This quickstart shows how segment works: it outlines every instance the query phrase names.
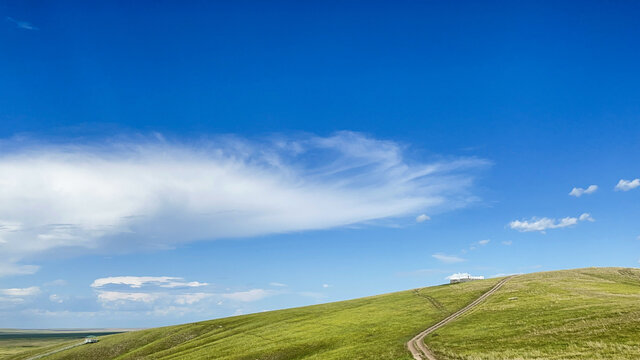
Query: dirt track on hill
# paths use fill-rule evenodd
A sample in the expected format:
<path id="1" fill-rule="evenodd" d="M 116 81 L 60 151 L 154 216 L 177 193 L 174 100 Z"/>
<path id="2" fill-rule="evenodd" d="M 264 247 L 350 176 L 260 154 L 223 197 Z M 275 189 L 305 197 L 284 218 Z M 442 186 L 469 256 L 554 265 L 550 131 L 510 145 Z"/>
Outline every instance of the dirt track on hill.
<path id="1" fill-rule="evenodd" d="M 432 326 L 418 334 L 407 343 L 407 346 L 412 355 L 415 360 L 437 360 L 433 353 L 428 349 L 424 343 L 424 338 L 429 334 L 452 321 L 479 304 L 488 297 L 494 293 L 507 281 L 514 276 L 509 276 L 500 281 L 493 287 L 468 305 L 454 313 Z"/>
<path id="2" fill-rule="evenodd" d="M 85 344 L 84 340 L 83 342 L 73 344 L 42 354 L 31 357 L 26 360 L 34 360 L 43 358 L 54 354 L 60 352 L 77 347 Z"/>

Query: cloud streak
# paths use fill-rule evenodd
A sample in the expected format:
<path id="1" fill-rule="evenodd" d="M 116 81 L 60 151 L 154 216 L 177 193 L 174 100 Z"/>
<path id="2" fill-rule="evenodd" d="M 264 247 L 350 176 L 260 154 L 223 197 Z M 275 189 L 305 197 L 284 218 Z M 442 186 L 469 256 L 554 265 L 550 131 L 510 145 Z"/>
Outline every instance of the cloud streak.
<path id="1" fill-rule="evenodd" d="M 36 295 L 40 293 L 40 288 L 36 286 L 31 286 L 33 287 L 23 288 L 16 288 L 0 289 L 0 294 L 10 296 L 32 296 Z"/>
<path id="2" fill-rule="evenodd" d="M 433 254 L 432 257 L 444 263 L 457 263 L 466 261 L 466 260 L 457 256 L 441 254 L 440 253 L 438 254 Z"/>
<path id="3" fill-rule="evenodd" d="M 16 25 L 16 27 L 25 30 L 30 30 L 32 31 L 39 30 L 39 28 L 28 22 L 24 21 L 17 20 L 10 17 L 6 17 L 6 20 Z"/>
<path id="4" fill-rule="evenodd" d="M 98 297 L 99 301 L 104 302 L 123 302 L 127 301 L 138 302 L 150 303 L 158 299 L 160 295 L 156 294 L 139 292 L 129 292 L 107 291 L 98 291 Z"/>
<path id="5" fill-rule="evenodd" d="M 260 289 L 250 289 L 252 290 L 230 293 L 226 293 L 221 295 L 223 298 L 237 301 L 246 302 L 251 302 L 260 300 L 275 293 L 276 292 L 268 290 Z"/>
<path id="6" fill-rule="evenodd" d="M 75 253 L 92 252 L 114 253 L 136 251 L 142 249 L 164 249 L 188 242 L 332 228 L 356 224 L 373 224 L 377 221 L 407 216 L 426 210 L 442 212 L 464 206 L 476 200 L 470 192 L 476 170 L 489 165 L 486 161 L 473 158 L 442 160 L 426 163 L 405 158 L 403 145 L 351 132 L 341 132 L 327 137 L 308 136 L 294 139 L 273 138 L 262 141 L 252 141 L 230 137 L 189 143 L 171 143 L 161 138 L 83 145 L 45 145 L 8 140 L 0 143 L 0 275 L 34 273 L 38 265 L 25 265 L 23 259 L 57 249 L 72 249 Z"/>

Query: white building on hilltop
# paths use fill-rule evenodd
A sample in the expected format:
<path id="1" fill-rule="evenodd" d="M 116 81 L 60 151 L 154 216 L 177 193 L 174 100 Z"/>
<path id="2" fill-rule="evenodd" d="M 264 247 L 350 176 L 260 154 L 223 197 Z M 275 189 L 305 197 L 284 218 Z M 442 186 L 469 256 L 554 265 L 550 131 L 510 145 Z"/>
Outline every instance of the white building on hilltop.
<path id="1" fill-rule="evenodd" d="M 457 273 L 447 277 L 450 281 L 450 285 L 451 284 L 466 282 L 476 280 L 480 280 L 484 279 L 484 276 L 473 276 L 468 273 Z"/>

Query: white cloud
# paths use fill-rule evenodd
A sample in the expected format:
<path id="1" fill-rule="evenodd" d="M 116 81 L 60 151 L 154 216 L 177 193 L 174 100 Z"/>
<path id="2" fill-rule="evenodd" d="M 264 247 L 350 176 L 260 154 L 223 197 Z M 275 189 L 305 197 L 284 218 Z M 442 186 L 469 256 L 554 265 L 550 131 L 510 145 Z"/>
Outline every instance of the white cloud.
<path id="1" fill-rule="evenodd" d="M 421 223 L 427 221 L 431 219 L 428 215 L 424 214 L 422 214 L 416 217 L 416 222 Z"/>
<path id="2" fill-rule="evenodd" d="M 0 296 L 0 309 L 4 308 L 7 304 L 10 307 L 17 304 L 21 304 L 25 302 L 25 299 L 18 297 L 6 297 Z"/>
<path id="3" fill-rule="evenodd" d="M 324 288 L 328 288 L 332 286 L 328 284 L 327 284 L 323 284 L 322 287 Z"/>
<path id="4" fill-rule="evenodd" d="M 282 283 L 276 282 L 272 282 L 268 284 L 271 286 L 278 287 L 287 287 L 287 285 Z"/>
<path id="5" fill-rule="evenodd" d="M 230 293 L 222 294 L 222 297 L 227 299 L 245 302 L 250 302 L 260 300 L 268 296 L 273 295 L 272 291 L 261 289 L 254 289 L 247 291 Z"/>
<path id="6" fill-rule="evenodd" d="M 1 252 L 0 255 L 0 277 L 4 276 L 15 275 L 26 275 L 33 274 L 37 272 L 40 266 L 34 265 L 26 265 L 16 264 L 13 259 L 3 259 Z"/>
<path id="7" fill-rule="evenodd" d="M 432 257 L 444 263 L 457 263 L 466 261 L 466 260 L 457 256 L 441 254 L 440 253 L 438 254 L 433 254 Z"/>
<path id="8" fill-rule="evenodd" d="M 489 239 L 485 239 L 472 243 L 468 249 L 463 249 L 460 251 L 464 254 L 468 253 L 470 251 L 475 251 L 479 247 L 486 246 L 490 241 Z"/>
<path id="9" fill-rule="evenodd" d="M 579 218 L 580 221 L 588 221 L 593 222 L 596 220 L 588 213 L 584 213 L 580 215 Z"/>
<path id="10" fill-rule="evenodd" d="M 60 296 L 56 294 L 52 294 L 49 296 L 49 300 L 52 302 L 59 303 L 63 303 L 64 301 L 64 299 Z"/>
<path id="11" fill-rule="evenodd" d="M 157 139 L 87 145 L 40 145 L 22 140 L 4 140 L 0 145 L 0 229 L 14 229 L 0 231 L 0 275 L 34 272 L 38 267 L 20 264 L 26 257 L 59 248 L 73 248 L 78 255 L 86 251 L 107 253 L 170 248 L 176 243 L 334 228 L 357 224 L 370 224 L 427 210 L 444 211 L 462 207 L 477 199 L 469 193 L 474 177 L 473 170 L 488 165 L 486 161 L 472 158 L 426 163 L 405 158 L 403 145 L 350 132 L 341 132 L 332 136 L 251 142 L 239 139 L 223 138 L 184 145 Z"/>
<path id="12" fill-rule="evenodd" d="M 583 213 L 578 218 L 574 217 L 567 217 L 563 218 L 558 221 L 554 219 L 544 217 L 542 218 L 533 218 L 529 220 L 515 220 L 509 223 L 510 228 L 522 232 L 526 232 L 537 231 L 544 232 L 548 229 L 564 228 L 575 225 L 580 221 L 589 221 L 591 222 L 596 221 L 587 213 Z"/>
<path id="13" fill-rule="evenodd" d="M 0 289 L 0 305 L 7 305 L 11 306 L 24 303 L 28 300 L 30 300 L 41 293 L 40 287 L 35 286 L 24 288 L 12 288 Z M 1 308 L 4 306 L 0 306 L 0 310 Z"/>
<path id="14" fill-rule="evenodd" d="M 112 302 L 125 301 L 140 302 L 149 303 L 154 301 L 162 295 L 158 294 L 137 292 L 129 292 L 107 291 L 98 291 L 98 299 L 103 302 Z"/>
<path id="15" fill-rule="evenodd" d="M 44 286 L 65 286 L 69 283 L 66 280 L 62 279 L 58 279 L 51 281 L 44 284 Z"/>
<path id="16" fill-rule="evenodd" d="M 40 288 L 36 286 L 31 286 L 33 287 L 21 288 L 16 288 L 0 289 L 0 294 L 6 295 L 9 296 L 15 296 L 19 297 L 24 296 L 34 296 L 39 294 L 40 292 Z"/>
<path id="17" fill-rule="evenodd" d="M 189 282 L 180 277 L 160 276 L 156 277 L 148 276 L 117 276 L 96 279 L 90 286 L 95 289 L 98 299 L 104 307 L 114 310 L 121 309 L 129 309 L 136 306 L 142 306 L 155 311 L 159 314 L 172 307 L 178 309 L 172 304 L 185 305 L 192 305 L 210 297 L 216 297 L 215 293 L 202 292 L 192 293 L 193 288 L 205 286 L 209 284 L 195 281 Z M 124 286 L 126 290 L 121 290 Z"/>
<path id="18" fill-rule="evenodd" d="M 598 187 L 597 185 L 591 185 L 586 188 L 587 189 L 574 187 L 569 194 L 571 196 L 579 197 L 583 195 L 584 194 L 591 194 L 597 191 Z"/>
<path id="19" fill-rule="evenodd" d="M 99 288 L 108 285 L 126 285 L 132 288 L 140 288 L 145 285 L 154 285 L 165 288 L 186 287 L 199 287 L 208 285 L 209 284 L 195 281 L 191 282 L 185 282 L 182 278 L 176 277 L 169 277 L 165 276 L 159 277 L 141 276 L 143 277 L 135 276 L 119 276 L 115 277 L 109 277 L 96 279 L 90 286 L 94 288 Z"/>
<path id="20" fill-rule="evenodd" d="M 640 186 L 640 179 L 637 178 L 633 180 L 628 180 L 620 179 L 615 188 L 615 190 L 626 191 L 627 191 L 631 190 Z"/>
<path id="21" fill-rule="evenodd" d="M 190 305 L 199 302 L 204 299 L 214 296 L 213 294 L 207 293 L 188 293 L 190 294 L 185 294 L 177 295 L 175 301 L 176 304 L 185 305 Z"/>
<path id="22" fill-rule="evenodd" d="M 501 243 L 506 246 L 508 246 L 512 245 L 512 241 L 510 240 L 506 241 L 502 241 Z"/>

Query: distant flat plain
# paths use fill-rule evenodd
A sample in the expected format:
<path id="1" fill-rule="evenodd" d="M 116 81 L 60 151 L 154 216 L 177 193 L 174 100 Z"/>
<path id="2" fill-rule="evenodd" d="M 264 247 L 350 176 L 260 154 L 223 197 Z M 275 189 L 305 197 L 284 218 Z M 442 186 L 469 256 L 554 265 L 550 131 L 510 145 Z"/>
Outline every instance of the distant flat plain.
<path id="1" fill-rule="evenodd" d="M 92 335 L 105 335 L 121 333 L 129 330 L 127 329 L 35 329 L 31 330 L 17 329 L 0 329 L 0 360 L 11 359 L 17 354 L 26 352 L 30 350 L 36 350 L 39 352 L 46 348 L 54 349 L 68 343 L 70 344 L 75 343 L 87 336 Z"/>

